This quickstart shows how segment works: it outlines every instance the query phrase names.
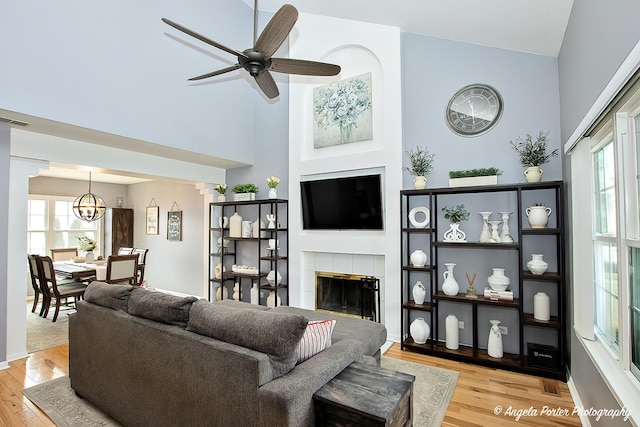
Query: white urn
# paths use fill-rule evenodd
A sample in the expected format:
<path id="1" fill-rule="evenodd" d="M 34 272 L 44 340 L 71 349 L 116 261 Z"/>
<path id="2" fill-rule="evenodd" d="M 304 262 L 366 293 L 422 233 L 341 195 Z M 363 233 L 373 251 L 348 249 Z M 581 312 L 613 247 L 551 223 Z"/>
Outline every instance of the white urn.
<path id="1" fill-rule="evenodd" d="M 424 267 L 427 261 L 427 256 L 425 252 L 419 249 L 417 249 L 411 253 L 410 258 L 411 264 L 415 267 Z"/>
<path id="2" fill-rule="evenodd" d="M 414 179 L 414 188 L 417 189 L 424 189 L 426 188 L 427 180 L 425 176 L 415 176 Z"/>
<path id="3" fill-rule="evenodd" d="M 532 206 L 527 208 L 526 208 L 525 212 L 530 226 L 532 228 L 546 228 L 549 219 L 548 219 L 552 211 L 551 208 L 544 206 Z"/>
<path id="4" fill-rule="evenodd" d="M 543 260 L 543 254 L 531 254 L 532 259 L 527 263 L 527 267 L 532 274 L 537 275 L 541 275 L 547 271 L 548 267 L 548 263 Z"/>
<path id="5" fill-rule="evenodd" d="M 411 336 L 416 344 L 425 344 L 430 334 L 430 328 L 422 316 L 414 320 L 410 325 L 410 332 Z"/>
<path id="6" fill-rule="evenodd" d="M 506 291 L 510 284 L 510 280 L 505 274 L 505 268 L 493 268 L 493 274 L 488 277 L 488 283 L 491 288 L 496 291 Z"/>
<path id="7" fill-rule="evenodd" d="M 524 172 L 525 177 L 526 181 L 530 183 L 537 182 L 541 182 L 542 177 L 543 173 L 539 166 L 533 166 L 531 167 L 527 167 Z"/>

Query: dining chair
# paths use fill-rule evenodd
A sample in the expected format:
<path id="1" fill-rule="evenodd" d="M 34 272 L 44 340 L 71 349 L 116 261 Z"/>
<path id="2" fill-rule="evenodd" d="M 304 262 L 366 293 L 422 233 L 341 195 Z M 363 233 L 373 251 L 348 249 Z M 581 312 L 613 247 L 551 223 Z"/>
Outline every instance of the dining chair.
<path id="1" fill-rule="evenodd" d="M 128 247 L 120 247 L 118 251 L 118 255 L 128 255 L 133 253 L 134 248 Z"/>
<path id="2" fill-rule="evenodd" d="M 65 261 L 72 260 L 78 256 L 78 248 L 58 248 L 56 249 L 51 249 L 51 257 L 53 261 Z"/>
<path id="3" fill-rule="evenodd" d="M 109 256 L 107 261 L 106 282 L 112 284 L 120 284 L 127 283 L 131 285 L 137 285 L 138 254 L 130 254 L 128 255 L 115 255 Z"/>
<path id="4" fill-rule="evenodd" d="M 146 260 L 149 249 L 138 248 L 134 248 L 132 254 L 138 254 L 139 257 L 138 262 L 138 267 L 137 272 L 138 270 L 137 285 L 141 285 L 144 279 L 144 275 L 146 264 Z"/>
<path id="5" fill-rule="evenodd" d="M 85 284 L 75 281 L 71 279 L 58 281 L 55 274 L 53 262 L 50 256 L 38 256 L 37 261 L 40 287 L 45 299 L 43 303 L 45 305 L 42 317 L 47 317 L 52 301 L 55 301 L 55 311 L 52 322 L 56 322 L 62 303 L 67 303 L 69 298 L 74 298 L 74 306 L 77 301 L 82 298 L 87 287 Z"/>
<path id="6" fill-rule="evenodd" d="M 45 300 L 46 296 L 42 292 L 39 281 L 40 279 L 38 269 L 38 263 L 37 259 L 38 255 L 30 254 L 28 256 L 28 260 L 30 275 L 31 283 L 33 288 L 34 294 L 34 301 L 32 309 L 32 313 L 35 311 L 40 299 L 40 295 L 42 295 L 42 302 L 41 309 L 38 316 L 42 316 L 45 308 Z"/>

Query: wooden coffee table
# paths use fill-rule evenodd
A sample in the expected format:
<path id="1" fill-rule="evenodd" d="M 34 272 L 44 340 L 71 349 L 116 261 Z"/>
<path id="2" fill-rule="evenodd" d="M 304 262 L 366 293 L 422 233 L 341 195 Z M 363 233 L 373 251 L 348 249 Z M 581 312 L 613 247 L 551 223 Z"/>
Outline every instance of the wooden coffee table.
<path id="1" fill-rule="evenodd" d="M 354 362 L 314 394 L 314 406 L 316 426 L 412 426 L 413 412 L 412 390 L 415 376 L 378 367 L 374 365 L 358 362 Z"/>

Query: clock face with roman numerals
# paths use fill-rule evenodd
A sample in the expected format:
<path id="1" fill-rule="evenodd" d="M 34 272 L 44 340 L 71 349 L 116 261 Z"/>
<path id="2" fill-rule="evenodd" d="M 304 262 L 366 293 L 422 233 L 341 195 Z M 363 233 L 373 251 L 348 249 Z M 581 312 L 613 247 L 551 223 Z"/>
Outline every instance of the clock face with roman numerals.
<path id="1" fill-rule="evenodd" d="M 453 132 L 462 136 L 477 136 L 489 131 L 499 120 L 502 114 L 503 104 L 501 96 L 495 89 L 490 86 L 482 84 L 474 84 L 463 87 L 450 99 L 446 112 L 446 123 Z"/>

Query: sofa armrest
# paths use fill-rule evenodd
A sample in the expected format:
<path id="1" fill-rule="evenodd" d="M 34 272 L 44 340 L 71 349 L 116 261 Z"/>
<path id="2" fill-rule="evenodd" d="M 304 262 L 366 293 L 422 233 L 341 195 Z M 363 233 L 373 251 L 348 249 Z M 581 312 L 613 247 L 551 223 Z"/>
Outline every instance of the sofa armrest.
<path id="1" fill-rule="evenodd" d="M 343 339 L 325 350 L 297 366 L 285 375 L 274 380 L 260 387 L 258 391 L 260 422 L 265 426 L 309 426 L 314 425 L 313 394 L 353 362 L 361 360 L 365 346 L 361 342 L 351 339 Z"/>

